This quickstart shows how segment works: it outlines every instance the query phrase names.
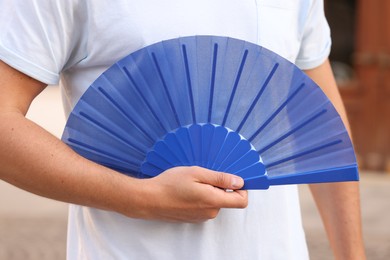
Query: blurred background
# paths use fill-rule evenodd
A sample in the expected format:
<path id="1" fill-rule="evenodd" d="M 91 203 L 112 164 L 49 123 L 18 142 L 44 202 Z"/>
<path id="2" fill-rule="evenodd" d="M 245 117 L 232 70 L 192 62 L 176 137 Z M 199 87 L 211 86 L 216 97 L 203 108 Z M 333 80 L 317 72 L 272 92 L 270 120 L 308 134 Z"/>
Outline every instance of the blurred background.
<path id="1" fill-rule="evenodd" d="M 331 56 L 332 66 L 346 107 L 350 122 L 356 151 L 361 169 L 386 172 L 390 174 L 390 1 L 386 0 L 326 0 L 325 10 L 332 32 L 333 42 Z"/>
<path id="2" fill-rule="evenodd" d="M 361 191 L 363 228 L 368 260 L 390 260 L 390 0 L 325 0 L 326 14 L 332 30 L 333 44 L 331 56 L 332 65 L 348 114 L 361 173 Z M 0 259 L 38 259 L 65 259 L 67 204 L 35 196 L 0 181 Z M 28 118 L 38 123 L 60 138 L 65 123 L 65 119 L 62 108 L 59 87 L 49 87 L 35 100 L 28 113 Z M 302 185 L 300 189 L 303 217 L 311 258 L 322 260 L 332 259 L 331 253 L 321 221 L 307 187 Z"/>

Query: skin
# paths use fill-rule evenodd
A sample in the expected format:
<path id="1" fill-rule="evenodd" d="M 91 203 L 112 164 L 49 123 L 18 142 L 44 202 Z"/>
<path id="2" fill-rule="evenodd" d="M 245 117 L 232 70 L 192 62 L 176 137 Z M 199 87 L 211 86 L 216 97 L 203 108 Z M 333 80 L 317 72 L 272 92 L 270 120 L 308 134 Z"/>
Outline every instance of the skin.
<path id="1" fill-rule="evenodd" d="M 154 178 L 142 180 L 128 177 L 84 159 L 55 137 L 39 126 L 24 117 L 33 99 L 44 89 L 46 85 L 0 62 L 0 166 L 0 178 L 18 187 L 39 195 L 62 201 L 116 212 L 132 218 L 153 219 L 178 222 L 200 222 L 215 218 L 221 208 L 245 208 L 248 203 L 247 191 L 238 190 L 243 186 L 243 180 L 236 176 L 195 167 L 179 167 L 168 170 Z M 365 259 L 361 231 L 359 196 L 358 184 L 353 183 L 310 185 L 312 192 L 323 219 L 336 259 Z M 328 61 L 317 68 L 307 72 L 322 88 L 335 105 L 347 123 L 345 113 Z M 232 189 L 234 192 L 225 192 L 224 189 Z"/>

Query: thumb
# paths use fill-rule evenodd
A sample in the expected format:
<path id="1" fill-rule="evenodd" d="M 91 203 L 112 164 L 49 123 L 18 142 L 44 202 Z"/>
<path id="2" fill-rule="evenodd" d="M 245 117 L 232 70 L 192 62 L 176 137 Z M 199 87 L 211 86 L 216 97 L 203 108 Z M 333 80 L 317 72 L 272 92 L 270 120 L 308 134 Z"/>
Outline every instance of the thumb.
<path id="1" fill-rule="evenodd" d="M 236 190 L 242 188 L 244 184 L 244 180 L 240 177 L 232 174 L 220 172 L 215 171 L 204 168 L 198 167 L 194 167 L 195 168 L 194 170 L 196 173 L 198 180 L 206 184 L 210 184 L 210 185 L 224 189 L 231 189 Z"/>

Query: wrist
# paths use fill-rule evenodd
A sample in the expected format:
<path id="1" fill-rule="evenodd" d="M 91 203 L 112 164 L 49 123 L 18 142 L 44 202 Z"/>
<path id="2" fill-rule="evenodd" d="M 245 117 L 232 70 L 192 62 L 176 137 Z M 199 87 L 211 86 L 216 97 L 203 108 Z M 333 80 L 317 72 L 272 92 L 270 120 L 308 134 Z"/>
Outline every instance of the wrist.
<path id="1" fill-rule="evenodd" d="M 153 207 L 156 195 L 156 188 L 153 188 L 152 182 L 149 181 L 149 179 L 140 179 L 127 176 L 116 172 L 114 177 L 116 183 L 112 189 L 112 198 L 109 206 L 111 210 L 131 218 L 146 219 L 151 219 L 152 217 L 150 212 Z"/>

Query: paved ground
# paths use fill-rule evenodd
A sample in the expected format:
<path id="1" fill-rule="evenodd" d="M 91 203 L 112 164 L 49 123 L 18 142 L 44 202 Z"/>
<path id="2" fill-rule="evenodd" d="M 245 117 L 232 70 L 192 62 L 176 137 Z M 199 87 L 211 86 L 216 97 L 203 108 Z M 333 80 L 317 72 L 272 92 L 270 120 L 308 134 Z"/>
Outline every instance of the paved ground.
<path id="1" fill-rule="evenodd" d="M 66 204 L 46 199 L 26 193 L 0 181 L 0 259 L 11 260 L 26 260 L 65 259 L 66 220 L 67 210 Z M 361 182 L 362 200 L 362 212 L 364 224 L 364 234 L 368 256 L 370 260 L 390 260 L 390 175 L 369 173 L 363 173 Z M 306 186 L 301 186 L 301 192 L 303 217 L 310 251 L 313 260 L 331 259 L 329 247 L 319 217 Z M 58 88 L 49 88 L 41 96 L 38 104 L 33 104 L 28 116 L 35 121 L 40 123 L 54 134 L 60 137 L 64 122 L 61 109 Z M 45 116 L 39 116 L 43 112 Z"/>

